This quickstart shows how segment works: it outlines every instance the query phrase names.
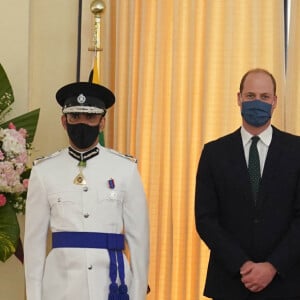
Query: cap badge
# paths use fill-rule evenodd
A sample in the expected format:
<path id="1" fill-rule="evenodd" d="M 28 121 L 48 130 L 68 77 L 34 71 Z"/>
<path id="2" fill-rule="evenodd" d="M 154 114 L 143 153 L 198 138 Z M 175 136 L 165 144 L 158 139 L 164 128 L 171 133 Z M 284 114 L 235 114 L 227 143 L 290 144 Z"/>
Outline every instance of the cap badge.
<path id="1" fill-rule="evenodd" d="M 81 104 L 85 103 L 86 99 L 86 97 L 82 94 L 81 94 L 77 97 L 77 101 L 80 105 Z"/>

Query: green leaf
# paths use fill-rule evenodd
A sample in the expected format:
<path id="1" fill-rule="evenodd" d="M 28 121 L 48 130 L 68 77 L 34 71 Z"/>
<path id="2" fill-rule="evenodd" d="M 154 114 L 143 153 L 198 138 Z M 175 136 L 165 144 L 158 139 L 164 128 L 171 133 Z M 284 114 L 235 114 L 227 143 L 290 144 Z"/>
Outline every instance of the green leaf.
<path id="1" fill-rule="evenodd" d="M 15 213 L 12 207 L 6 202 L 6 206 L 0 207 L 0 221 L 1 219 L 0 226 L 0 261 L 4 262 L 13 254 L 15 253 L 18 241 L 20 234 L 20 230 L 17 218 Z"/>
<path id="2" fill-rule="evenodd" d="M 10 204 L 9 200 L 13 197 L 19 196 L 15 194 L 6 194 L 7 201 L 6 205 L 0 208 L 0 260 L 4 262 L 13 254 L 16 252 L 20 236 L 20 230 L 15 210 Z M 40 109 L 36 109 L 22 115 L 0 124 L 0 127 L 7 128 L 11 121 L 17 129 L 23 128 L 27 130 L 26 141 L 30 147 L 34 138 L 39 117 Z M 1 64 L 0 65 L 0 122 L 2 122 L 7 113 L 11 110 L 10 106 L 14 101 L 14 97 L 11 85 L 7 76 Z M 31 171 L 29 167 L 22 175 L 22 178 L 28 178 Z M 19 259 L 24 255 L 18 256 L 18 250 L 16 255 Z M 23 199 L 26 195 L 26 192 L 23 193 Z"/>
<path id="3" fill-rule="evenodd" d="M 5 128 L 7 127 L 10 122 L 11 122 L 15 125 L 17 129 L 23 128 L 27 130 L 28 136 L 25 140 L 29 143 L 32 143 L 35 133 L 39 117 L 40 109 L 36 109 L 36 110 L 31 111 L 22 115 L 5 122 L 0 125 L 0 127 Z"/>
<path id="4" fill-rule="evenodd" d="M 12 88 L 6 73 L 1 64 L 0 65 L 0 112 L 0 120 L 4 118 L 5 113 L 9 107 L 14 101 L 14 97 Z"/>
<path id="5" fill-rule="evenodd" d="M 15 125 L 17 129 L 23 128 L 27 130 L 28 135 L 27 142 L 31 144 L 33 140 L 38 122 L 40 109 L 35 110 L 31 111 L 22 115 L 12 119 L 1 124 L 0 127 L 6 128 L 11 121 Z M 12 88 L 6 73 L 1 64 L 0 65 L 0 121 L 4 119 L 5 114 L 9 111 L 9 107 L 14 101 L 14 97 Z"/>

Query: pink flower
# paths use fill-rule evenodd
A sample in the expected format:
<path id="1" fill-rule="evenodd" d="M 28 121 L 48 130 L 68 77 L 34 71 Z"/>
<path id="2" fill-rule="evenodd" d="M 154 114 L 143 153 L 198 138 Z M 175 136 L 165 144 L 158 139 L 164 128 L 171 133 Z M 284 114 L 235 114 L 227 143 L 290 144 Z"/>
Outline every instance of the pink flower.
<path id="1" fill-rule="evenodd" d="M 27 161 L 28 155 L 27 157 L 27 152 L 23 152 L 21 153 L 17 156 L 15 160 L 17 162 L 15 163 L 20 163 L 25 165 Z M 0 161 L 1 159 L 1 153 L 0 155 Z"/>
<path id="2" fill-rule="evenodd" d="M 16 129 L 15 125 L 11 122 L 10 122 L 8 126 L 9 129 Z"/>
<path id="3" fill-rule="evenodd" d="M 0 194 L 0 207 L 4 206 L 5 205 L 7 201 L 5 195 L 4 194 Z"/>
<path id="4" fill-rule="evenodd" d="M 26 138 L 27 136 L 27 130 L 23 128 L 20 128 L 18 132 L 24 137 L 22 138 Z"/>
<path id="5" fill-rule="evenodd" d="M 24 179 L 22 183 L 23 183 L 24 188 L 27 189 L 28 187 L 29 180 L 28 179 Z"/>

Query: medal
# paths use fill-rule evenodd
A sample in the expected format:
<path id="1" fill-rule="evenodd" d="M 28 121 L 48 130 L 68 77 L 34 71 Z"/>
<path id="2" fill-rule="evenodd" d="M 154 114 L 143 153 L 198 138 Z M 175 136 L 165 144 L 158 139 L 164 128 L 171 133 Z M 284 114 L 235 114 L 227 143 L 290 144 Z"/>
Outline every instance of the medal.
<path id="1" fill-rule="evenodd" d="M 86 185 L 86 181 L 85 179 L 82 171 L 85 166 L 86 168 L 86 162 L 84 161 L 80 161 L 78 164 L 79 170 L 79 174 L 74 178 L 73 183 L 77 185 Z"/>
<path id="2" fill-rule="evenodd" d="M 78 160 L 79 174 L 74 178 L 73 183 L 77 185 L 86 185 L 87 183 L 82 171 L 86 167 L 87 163 L 87 159 L 88 160 L 98 155 L 99 153 L 99 149 L 96 147 L 88 151 L 84 152 L 79 152 L 70 147 L 69 147 L 68 151 L 70 156 L 71 156 L 77 160 Z"/>

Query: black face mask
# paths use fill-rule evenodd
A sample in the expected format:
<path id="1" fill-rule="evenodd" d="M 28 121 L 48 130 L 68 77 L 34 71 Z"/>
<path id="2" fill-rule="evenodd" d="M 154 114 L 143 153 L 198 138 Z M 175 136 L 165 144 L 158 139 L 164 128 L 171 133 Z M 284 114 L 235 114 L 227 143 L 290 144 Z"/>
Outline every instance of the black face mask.
<path id="1" fill-rule="evenodd" d="M 76 124 L 72 124 L 66 123 L 67 131 L 69 137 L 76 147 L 80 149 L 85 149 L 90 147 L 96 140 L 99 134 L 99 125 L 94 126 L 90 126 L 86 124 L 82 123 Z"/>

